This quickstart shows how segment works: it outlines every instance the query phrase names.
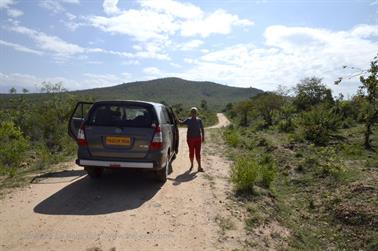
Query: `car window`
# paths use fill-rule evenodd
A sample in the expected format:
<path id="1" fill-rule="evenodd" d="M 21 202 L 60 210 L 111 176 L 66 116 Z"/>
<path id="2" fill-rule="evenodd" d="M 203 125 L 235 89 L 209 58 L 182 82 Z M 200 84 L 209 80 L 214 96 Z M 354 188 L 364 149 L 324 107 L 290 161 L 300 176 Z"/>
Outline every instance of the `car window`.
<path id="1" fill-rule="evenodd" d="M 161 118 L 164 120 L 163 123 L 166 123 L 171 124 L 172 123 L 169 114 L 168 116 L 168 112 L 166 108 L 167 107 L 162 107 L 162 113 L 164 118 Z"/>
<path id="2" fill-rule="evenodd" d="M 104 104 L 96 106 L 92 111 L 88 123 L 95 126 L 115 126 L 146 127 L 150 127 L 153 119 L 152 113 L 151 109 L 142 106 L 122 104 Z"/>

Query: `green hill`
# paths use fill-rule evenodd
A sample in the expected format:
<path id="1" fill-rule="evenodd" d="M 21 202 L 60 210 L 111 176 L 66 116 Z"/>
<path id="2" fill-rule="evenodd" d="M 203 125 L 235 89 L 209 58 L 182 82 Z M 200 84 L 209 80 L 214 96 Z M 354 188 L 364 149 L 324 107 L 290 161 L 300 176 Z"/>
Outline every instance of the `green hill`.
<path id="1" fill-rule="evenodd" d="M 209 108 L 219 110 L 224 108 L 227 103 L 241 101 L 253 96 L 264 91 L 254 88 L 243 88 L 233 87 L 205 81 L 190 81 L 178 78 L 163 78 L 154 80 L 126 83 L 110 87 L 98 88 L 76 91 L 69 92 L 83 100 L 87 100 L 91 99 L 100 100 L 125 99 L 138 100 L 142 100 L 158 102 L 164 102 L 170 105 L 181 104 L 185 107 L 192 106 L 199 106 L 202 100 L 206 100 Z M 18 94 L 0 94 L 0 98 L 4 99 L 21 95 L 27 99 L 31 100 L 49 98 L 50 96 L 44 93 L 35 93 L 26 95 Z"/>
<path id="2" fill-rule="evenodd" d="M 178 78 L 164 78 L 160 79 L 127 83 L 111 87 L 92 89 L 72 92 L 81 96 L 91 96 L 97 99 L 133 99 L 159 102 L 163 101 L 171 105 L 182 103 L 185 106 L 199 105 L 202 100 L 206 100 L 209 107 L 217 109 L 222 109 L 227 103 L 244 100 L 264 91 L 254 88 L 244 88 L 232 87 L 210 82 L 190 81 Z"/>

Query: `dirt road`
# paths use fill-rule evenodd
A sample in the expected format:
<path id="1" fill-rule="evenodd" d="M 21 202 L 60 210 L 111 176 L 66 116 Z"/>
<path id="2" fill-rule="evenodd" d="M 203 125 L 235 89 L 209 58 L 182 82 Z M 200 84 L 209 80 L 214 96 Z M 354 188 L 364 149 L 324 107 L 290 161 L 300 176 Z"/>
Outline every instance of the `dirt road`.
<path id="1" fill-rule="evenodd" d="M 180 152 L 173 164 L 173 170 L 164 186 L 154 182 L 149 173 L 112 171 L 106 172 L 100 180 L 90 180 L 81 168 L 72 163 L 67 164 L 66 171 L 52 173 L 36 179 L 30 186 L 13 191 L 0 201 L 0 250 L 216 250 L 223 249 L 228 250 L 239 246 L 242 238 L 238 231 L 240 222 L 228 222 L 231 215 L 229 205 L 231 201 L 227 201 L 227 193 L 230 189 L 227 179 L 229 163 L 217 154 L 216 144 L 210 142 L 205 144 L 204 159 L 204 167 L 207 173 L 196 173 L 197 166 L 189 173 L 188 150 L 185 138 L 186 129 L 180 129 Z M 206 131 L 208 132 L 230 123 L 222 114 L 218 114 L 219 124 Z M 228 233 L 224 233 L 226 222 Z"/>

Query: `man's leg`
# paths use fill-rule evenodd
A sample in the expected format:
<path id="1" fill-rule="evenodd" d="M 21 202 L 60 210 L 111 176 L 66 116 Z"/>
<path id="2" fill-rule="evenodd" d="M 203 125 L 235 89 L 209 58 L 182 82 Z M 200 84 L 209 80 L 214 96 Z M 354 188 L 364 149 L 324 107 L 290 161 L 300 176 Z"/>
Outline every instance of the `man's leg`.
<path id="1" fill-rule="evenodd" d="M 191 163 L 190 170 L 193 168 L 194 152 L 194 143 L 192 139 L 187 139 L 187 141 L 189 149 L 189 158 Z"/>
<path id="2" fill-rule="evenodd" d="M 203 171 L 201 163 L 201 140 L 200 138 L 196 140 L 195 148 L 195 152 L 196 158 L 198 165 L 198 171 L 201 172 Z"/>

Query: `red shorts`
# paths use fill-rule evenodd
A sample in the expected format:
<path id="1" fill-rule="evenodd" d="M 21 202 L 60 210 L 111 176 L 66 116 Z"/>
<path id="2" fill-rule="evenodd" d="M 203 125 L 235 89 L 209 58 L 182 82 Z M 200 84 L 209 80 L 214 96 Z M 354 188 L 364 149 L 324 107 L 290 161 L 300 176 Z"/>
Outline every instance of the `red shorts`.
<path id="1" fill-rule="evenodd" d="M 200 155 L 201 149 L 201 145 L 202 141 L 201 137 L 198 137 L 194 138 L 187 138 L 187 142 L 189 147 L 189 156 L 190 160 L 193 160 L 194 158 L 194 154 L 196 155 L 196 159 L 199 161 L 201 157 Z"/>

